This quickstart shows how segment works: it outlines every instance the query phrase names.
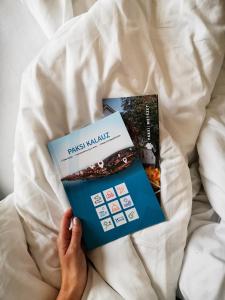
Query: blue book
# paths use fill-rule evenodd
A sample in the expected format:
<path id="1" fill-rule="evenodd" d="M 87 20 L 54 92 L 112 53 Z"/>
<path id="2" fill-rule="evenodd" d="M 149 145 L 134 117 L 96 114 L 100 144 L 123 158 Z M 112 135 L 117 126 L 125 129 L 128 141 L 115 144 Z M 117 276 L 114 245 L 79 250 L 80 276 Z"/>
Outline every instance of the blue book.
<path id="1" fill-rule="evenodd" d="M 72 207 L 74 215 L 78 217 L 81 221 L 83 230 L 83 238 L 87 250 L 91 250 L 121 237 L 153 225 L 163 222 L 165 218 L 156 197 L 142 164 L 137 154 L 133 143 L 122 118 L 119 112 L 116 112 L 94 123 L 73 132 L 65 136 L 49 142 L 48 148 L 60 177 L 69 201 Z"/>

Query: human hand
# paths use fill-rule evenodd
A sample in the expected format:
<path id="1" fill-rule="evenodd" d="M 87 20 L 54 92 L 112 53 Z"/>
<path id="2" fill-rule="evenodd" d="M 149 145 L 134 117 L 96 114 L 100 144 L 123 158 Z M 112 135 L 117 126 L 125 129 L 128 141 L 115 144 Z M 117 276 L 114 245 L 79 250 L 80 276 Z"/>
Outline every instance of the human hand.
<path id="1" fill-rule="evenodd" d="M 57 241 L 58 251 L 59 257 L 62 273 L 62 279 L 60 291 L 57 300 L 80 300 L 84 291 L 86 285 L 87 277 L 87 267 L 86 258 L 83 250 L 81 246 L 81 241 L 82 231 L 81 224 L 78 218 L 73 218 L 72 226 L 72 230 L 69 229 L 72 216 L 72 209 L 68 209 L 64 214 L 61 222 L 59 235 Z"/>

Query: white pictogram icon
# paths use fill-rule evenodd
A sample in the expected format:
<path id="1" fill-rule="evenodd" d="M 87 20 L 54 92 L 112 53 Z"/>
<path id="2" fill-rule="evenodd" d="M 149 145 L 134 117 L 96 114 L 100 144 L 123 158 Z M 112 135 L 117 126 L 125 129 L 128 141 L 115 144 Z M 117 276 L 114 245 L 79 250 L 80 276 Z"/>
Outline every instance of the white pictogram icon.
<path id="1" fill-rule="evenodd" d="M 121 203 L 123 208 L 126 209 L 134 205 L 134 204 L 130 195 L 127 195 L 122 197 L 121 196 L 120 201 Z"/>
<path id="2" fill-rule="evenodd" d="M 114 200 L 116 201 L 113 201 L 109 203 L 108 204 L 111 214 L 114 214 L 120 211 L 121 211 L 121 207 L 118 200 Z"/>
<path id="3" fill-rule="evenodd" d="M 112 200 L 116 198 L 116 194 L 113 188 L 109 188 L 109 189 L 103 191 L 103 193 L 105 197 L 106 200 L 108 201 Z"/>
<path id="4" fill-rule="evenodd" d="M 132 209 L 129 209 L 125 211 L 127 218 L 129 222 L 133 221 L 140 218 L 139 217 L 139 216 L 136 209 L 134 208 L 130 208 Z"/>
<path id="5" fill-rule="evenodd" d="M 100 220 L 101 219 L 105 217 L 109 216 L 109 212 L 106 206 L 107 205 L 102 205 L 104 206 L 97 207 L 96 210 L 97 214 Z"/>
<path id="6" fill-rule="evenodd" d="M 94 206 L 96 206 L 100 205 L 104 203 L 104 199 L 102 194 L 100 193 L 99 193 L 92 195 L 91 198 Z"/>
<path id="7" fill-rule="evenodd" d="M 118 196 L 122 196 L 128 193 L 128 191 L 127 187 L 125 183 L 121 183 L 121 184 L 115 186 L 116 191 Z"/>
<path id="8" fill-rule="evenodd" d="M 111 229 L 115 228 L 111 218 L 110 217 L 101 221 L 102 229 L 103 227 L 104 232 L 111 230 Z"/>
<path id="9" fill-rule="evenodd" d="M 113 216 L 114 221 L 117 227 L 122 225 L 126 223 L 127 223 L 125 216 L 123 212 L 119 213 Z"/>

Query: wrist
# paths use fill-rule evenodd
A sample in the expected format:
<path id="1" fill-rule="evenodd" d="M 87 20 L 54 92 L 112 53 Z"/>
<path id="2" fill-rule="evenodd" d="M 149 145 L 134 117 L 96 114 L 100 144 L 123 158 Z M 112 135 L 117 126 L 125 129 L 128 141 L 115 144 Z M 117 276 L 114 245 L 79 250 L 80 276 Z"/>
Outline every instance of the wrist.
<path id="1" fill-rule="evenodd" d="M 57 300 L 81 300 L 82 294 L 78 293 L 77 289 L 72 289 L 68 288 L 68 289 L 61 288 L 58 295 Z"/>

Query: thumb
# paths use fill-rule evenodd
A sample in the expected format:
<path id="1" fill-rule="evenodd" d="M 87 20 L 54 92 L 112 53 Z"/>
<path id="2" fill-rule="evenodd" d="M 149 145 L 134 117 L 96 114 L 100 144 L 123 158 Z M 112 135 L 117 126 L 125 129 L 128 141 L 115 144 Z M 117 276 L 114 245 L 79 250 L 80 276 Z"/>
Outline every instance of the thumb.
<path id="1" fill-rule="evenodd" d="M 81 246 L 82 229 L 80 221 L 77 217 L 74 217 L 73 220 L 72 230 L 72 234 L 70 243 L 69 248 L 72 250 L 76 250 L 80 248 Z"/>

